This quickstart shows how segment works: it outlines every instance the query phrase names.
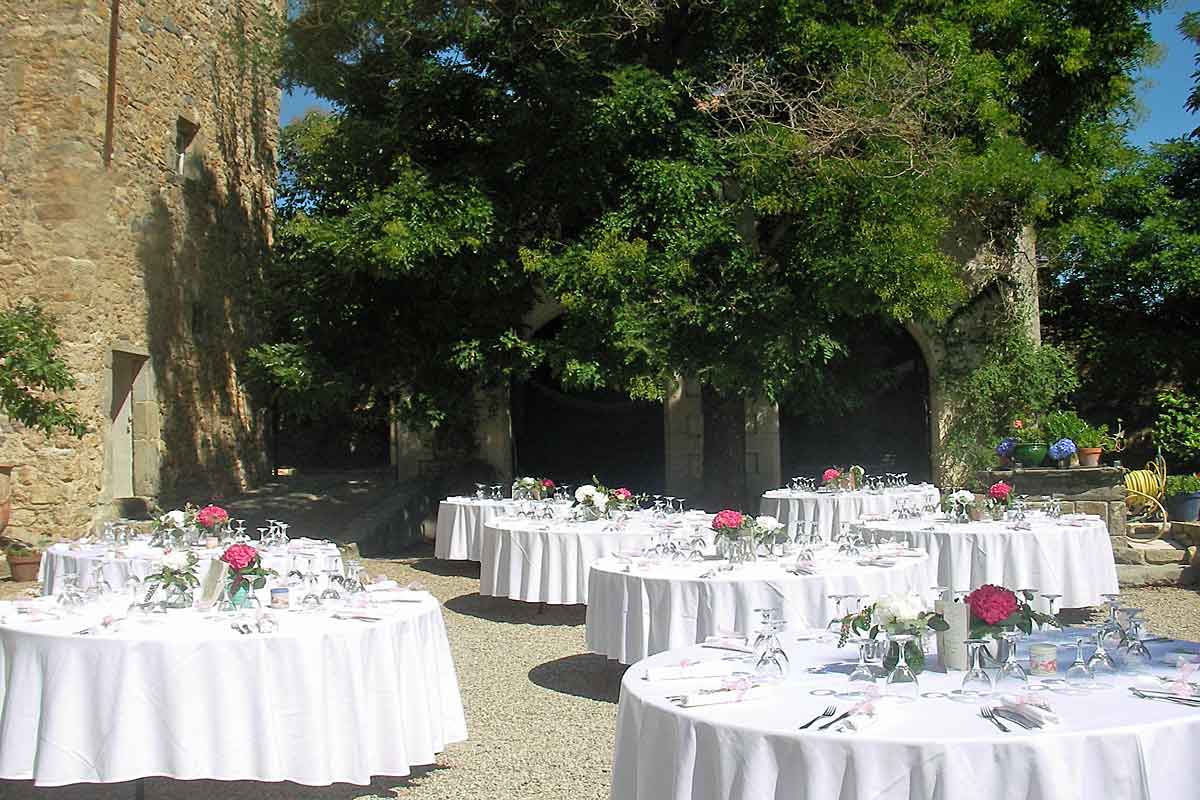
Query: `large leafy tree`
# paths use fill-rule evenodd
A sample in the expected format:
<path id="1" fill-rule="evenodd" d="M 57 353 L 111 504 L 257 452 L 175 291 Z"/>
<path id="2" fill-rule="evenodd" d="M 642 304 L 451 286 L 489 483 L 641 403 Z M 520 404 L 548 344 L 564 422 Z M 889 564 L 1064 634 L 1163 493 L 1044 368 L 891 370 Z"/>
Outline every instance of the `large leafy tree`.
<path id="1" fill-rule="evenodd" d="M 307 381 L 377 387 L 415 399 L 406 410 L 415 423 L 462 415 L 465 387 L 547 359 L 569 386 L 619 386 L 634 396 L 657 397 L 674 374 L 694 376 L 703 386 L 708 499 L 742 500 L 744 400 L 755 395 L 776 399 L 821 382 L 827 361 L 843 355 L 846 320 L 866 316 L 938 320 L 964 298 L 964 286 L 946 243 L 981 234 L 1005 241 L 1022 221 L 1047 212 L 1088 156 L 1087 134 L 1129 101 L 1129 74 L 1151 44 L 1139 13 L 1158 3 L 1032 0 L 854 3 L 728 0 L 449 0 L 308 0 L 294 4 L 285 51 L 286 75 L 336 102 L 337 114 L 307 120 L 284 138 L 287 187 L 278 282 L 298 309 L 276 363 Z M 537 348 L 519 339 L 519 322 L 536 287 L 562 303 L 562 334 Z"/>

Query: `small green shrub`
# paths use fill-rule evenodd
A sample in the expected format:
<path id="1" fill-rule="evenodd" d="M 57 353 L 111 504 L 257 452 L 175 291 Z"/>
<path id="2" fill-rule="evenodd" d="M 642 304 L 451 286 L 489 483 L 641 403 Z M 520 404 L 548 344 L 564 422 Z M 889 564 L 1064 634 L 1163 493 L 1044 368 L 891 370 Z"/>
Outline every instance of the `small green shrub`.
<path id="1" fill-rule="evenodd" d="M 1166 480 L 1165 485 L 1165 494 L 1168 498 L 1173 495 L 1200 492 L 1200 475 L 1192 474 L 1186 474 L 1182 475 L 1169 475 Z"/>

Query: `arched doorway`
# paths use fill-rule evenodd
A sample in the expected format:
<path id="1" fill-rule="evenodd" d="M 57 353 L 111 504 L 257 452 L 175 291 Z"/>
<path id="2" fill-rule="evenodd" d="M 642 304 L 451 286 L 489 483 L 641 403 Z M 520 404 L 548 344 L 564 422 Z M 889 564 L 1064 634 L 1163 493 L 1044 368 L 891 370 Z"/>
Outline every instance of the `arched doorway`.
<path id="1" fill-rule="evenodd" d="M 514 382 L 512 389 L 512 423 L 514 475 L 547 476 L 559 482 L 575 485 L 589 482 L 593 475 L 610 487 L 627 486 L 635 491 L 665 492 L 665 451 L 663 406 L 661 402 L 634 401 L 620 392 L 605 390 L 581 392 L 567 391 L 548 367 L 541 367 L 525 381 Z M 553 338 L 561 324 L 555 319 L 537 331 L 534 338 Z"/>
<path id="2" fill-rule="evenodd" d="M 911 481 L 932 480 L 930 452 L 929 377 L 925 361 L 913 337 L 901 327 L 872 318 L 849 323 L 847 342 L 849 354 L 829 364 L 824 381 L 818 387 L 800 387 L 794 396 L 780 405 L 781 466 L 784 480 L 796 475 L 817 476 L 829 465 L 860 464 L 869 472 L 907 472 Z"/>

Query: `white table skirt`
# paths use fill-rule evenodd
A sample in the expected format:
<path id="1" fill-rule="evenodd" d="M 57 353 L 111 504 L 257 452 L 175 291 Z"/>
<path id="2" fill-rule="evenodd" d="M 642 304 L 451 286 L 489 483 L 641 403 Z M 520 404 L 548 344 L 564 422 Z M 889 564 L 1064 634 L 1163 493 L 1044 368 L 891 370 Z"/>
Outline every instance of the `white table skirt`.
<path id="1" fill-rule="evenodd" d="M 122 556 L 110 557 L 105 547 L 98 545 L 82 545 L 72 550 L 67 543 L 58 543 L 43 551 L 39 574 L 43 594 L 48 595 L 61 592 L 65 575 L 78 575 L 80 588 L 90 588 L 94 569 L 98 564 L 104 577 L 114 589 L 122 589 L 131 575 L 140 579 L 158 570 L 163 553 L 161 548 L 138 545 L 129 545 Z M 305 568 L 310 558 L 318 559 L 314 567 L 319 570 L 342 569 L 342 560 L 337 546 L 330 543 L 301 543 L 297 540 L 289 546 L 289 552 L 261 550 L 264 566 L 275 570 L 284 578 L 294 567 Z M 197 575 L 203 576 L 212 560 L 220 557 L 221 549 L 201 549 L 196 551 L 198 556 Z"/>
<path id="2" fill-rule="evenodd" d="M 829 594 L 861 594 L 872 598 L 895 593 L 928 593 L 926 556 L 911 558 L 898 558 L 892 567 L 864 567 L 852 562 L 821 561 L 821 572 L 814 575 L 794 575 L 785 571 L 782 562 L 763 562 L 701 578 L 719 562 L 683 562 L 658 566 L 630 567 L 611 558 L 596 561 L 591 567 L 586 624 L 587 647 L 627 665 L 658 652 L 705 641 L 705 636 L 754 631 L 760 618 L 755 608 L 779 608 L 790 629 L 823 625 L 835 616 L 836 608 Z"/>
<path id="3" fill-rule="evenodd" d="M 481 551 L 480 595 L 551 604 L 579 604 L 588 602 L 589 567 L 598 559 L 620 552 L 639 552 L 665 532 L 669 535 L 678 535 L 689 529 L 704 535 L 711 543 L 712 531 L 707 527 L 713 517 L 702 512 L 689 512 L 672 520 L 673 528 L 656 528 L 648 515 L 639 513 L 623 524 L 608 520 L 578 523 L 536 521 L 513 518 L 501 518 L 486 524 Z"/>
<path id="4" fill-rule="evenodd" d="M 440 559 L 480 561 L 481 543 L 484 523 L 513 512 L 516 506 L 512 500 L 491 500 L 462 497 L 450 497 L 440 502 L 436 524 L 435 557 Z"/>
<path id="5" fill-rule="evenodd" d="M 1032 530 L 1015 530 L 1006 522 L 984 522 L 958 523 L 911 520 L 864 524 L 865 530 L 902 540 L 929 553 L 929 583 L 967 591 L 989 583 L 1015 589 L 1025 588 L 1061 594 L 1056 608 L 1074 608 L 1100 605 L 1104 602 L 1102 594 L 1119 592 L 1112 549 L 1106 525 L 1099 517 L 1091 516 L 1057 522 L 1036 514 L 1029 517 Z M 1046 601 L 1038 596 L 1038 606 L 1046 611 Z"/>
<path id="6" fill-rule="evenodd" d="M 712 660 L 728 653 L 696 647 L 662 653 L 632 666 L 624 676 L 620 697 L 611 796 L 612 800 L 954 800 L 969 798 L 1017 800 L 1090 800 L 1095 797 L 1128 800 L 1175 800 L 1196 795 L 1193 766 L 1200 757 L 1200 709 L 1132 698 L 1119 678 L 1118 688 L 1077 696 L 1046 693 L 1063 722 L 1058 728 L 1003 734 L 979 716 L 979 704 L 922 698 L 911 704 L 893 706 L 876 725 L 856 734 L 796 729 L 830 705 L 847 711 L 854 701 L 811 694 L 815 690 L 843 690 L 848 671 L 813 675 L 805 667 L 854 659 L 853 650 L 810 644 L 789 647 L 792 677 L 760 698 L 732 704 L 683 709 L 665 701 L 666 696 L 713 685 L 711 681 L 645 681 L 643 666 L 677 663 L 684 658 Z M 955 689 L 961 684 L 962 673 L 925 673 L 919 676 L 921 691 Z M 1162 654 L 1182 643 L 1150 645 L 1153 653 Z M 1068 649 L 1060 649 L 1060 672 L 1071 659 Z"/>
<path id="7" fill-rule="evenodd" d="M 923 484 L 873 493 L 864 491 L 838 492 L 796 492 L 786 489 L 776 489 L 764 493 L 760 501 L 760 513 L 772 515 L 787 525 L 789 533 L 795 536 L 800 521 L 815 522 L 822 538 L 828 542 L 841 523 L 859 521 L 865 516 L 887 517 L 902 503 L 914 504 L 919 508 L 929 504 L 936 506 L 941 499 L 937 487 Z"/>
<path id="8" fill-rule="evenodd" d="M 242 636 L 191 611 L 172 612 L 149 623 L 127 620 L 115 634 L 71 635 L 93 620 L 78 616 L 47 622 L 0 624 L 0 779 L 31 780 L 38 786 L 127 781 L 146 776 L 192 779 L 287 781 L 320 786 L 341 782 L 368 784 L 374 775 L 404 776 L 413 765 L 430 764 L 447 744 L 466 739 L 465 720 L 440 605 L 428 595 L 419 603 L 393 603 L 384 622 L 337 621 L 320 614 L 282 613 L 278 634 Z"/>

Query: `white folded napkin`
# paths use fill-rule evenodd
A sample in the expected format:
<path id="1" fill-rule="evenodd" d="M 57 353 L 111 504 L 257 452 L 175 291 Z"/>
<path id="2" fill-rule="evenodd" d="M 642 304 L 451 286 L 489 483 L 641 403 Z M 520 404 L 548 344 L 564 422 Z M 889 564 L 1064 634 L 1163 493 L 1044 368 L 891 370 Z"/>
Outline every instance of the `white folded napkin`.
<path id="1" fill-rule="evenodd" d="M 748 644 L 747 636 L 732 634 L 725 635 L 707 636 L 705 640 L 702 644 L 703 647 L 735 651 L 745 653 L 749 653 L 753 652 L 753 647 Z"/>
<path id="2" fill-rule="evenodd" d="M 692 691 L 682 695 L 675 696 L 671 701 L 680 707 L 690 708 L 742 702 L 763 699 L 771 694 L 769 687 L 752 684 L 748 679 L 730 680 L 727 685 L 720 688 Z"/>
<path id="3" fill-rule="evenodd" d="M 431 597 L 430 592 L 423 590 L 399 589 L 398 588 L 385 591 L 378 591 L 370 593 L 370 598 L 373 603 L 408 602 L 411 603 L 423 602 Z"/>
<path id="4" fill-rule="evenodd" d="M 657 666 L 647 667 L 643 675 L 643 679 L 651 681 L 714 678 L 727 677 L 738 671 L 746 671 L 747 665 L 737 661 L 684 659 L 678 662 Z"/>
<path id="5" fill-rule="evenodd" d="M 380 621 L 386 618 L 382 613 L 361 609 L 355 609 L 332 613 L 333 618 L 341 620 Z"/>
<path id="6" fill-rule="evenodd" d="M 840 732 L 860 732 L 876 725 L 890 716 L 890 710 L 887 706 L 868 699 L 852 709 L 851 714 L 834 726 L 833 730 Z"/>
<path id="7" fill-rule="evenodd" d="M 365 586 L 366 591 L 370 592 L 385 591 L 389 591 L 398 589 L 399 585 L 396 581 L 388 579 L 369 584 Z"/>
<path id="8" fill-rule="evenodd" d="M 1024 695 L 1002 695 L 1000 698 L 999 707 L 1011 712 L 1024 716 L 1044 727 L 1056 726 L 1060 721 L 1059 715 L 1042 699 Z"/>

